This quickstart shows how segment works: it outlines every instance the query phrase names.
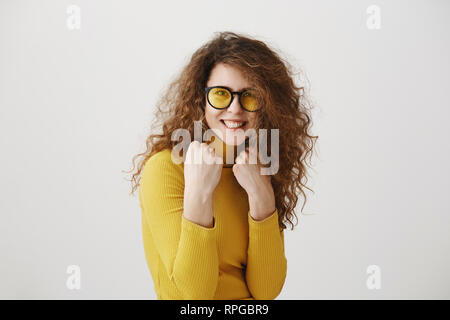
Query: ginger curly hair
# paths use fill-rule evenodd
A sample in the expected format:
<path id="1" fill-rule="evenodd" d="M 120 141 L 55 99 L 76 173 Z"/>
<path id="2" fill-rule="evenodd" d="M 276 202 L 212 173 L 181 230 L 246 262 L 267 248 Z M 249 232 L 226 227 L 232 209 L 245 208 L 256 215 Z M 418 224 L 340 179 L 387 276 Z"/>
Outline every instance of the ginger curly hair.
<path id="1" fill-rule="evenodd" d="M 130 180 L 132 186 L 131 195 L 135 192 L 139 185 L 141 172 L 147 160 L 154 154 L 166 148 L 172 149 L 179 141 L 171 141 L 172 134 L 176 129 L 183 128 L 189 131 L 194 137 L 194 121 L 201 119 L 204 131 L 209 128 L 204 120 L 206 100 L 204 88 L 213 67 L 220 62 L 238 68 L 257 91 L 263 106 L 257 117 L 256 133 L 260 129 L 267 129 L 269 142 L 271 129 L 279 128 L 279 168 L 277 173 L 272 176 L 272 181 L 279 218 L 279 224 L 282 229 L 286 229 L 286 221 L 294 228 L 293 218 L 298 219 L 295 213 L 299 193 L 304 197 L 303 210 L 307 198 L 304 189 L 313 190 L 306 186 L 308 180 L 307 166 L 311 168 L 310 164 L 315 142 L 319 137 L 310 135 L 312 120 L 311 114 L 312 104 L 307 94 L 305 86 L 296 86 L 292 77 L 302 72 L 295 73 L 291 65 L 281 57 L 278 53 L 263 42 L 246 35 L 226 31 L 216 33 L 215 37 L 198 49 L 176 79 L 171 82 L 165 92 L 159 99 L 156 105 L 157 109 L 151 128 L 162 127 L 162 133 L 153 133 L 146 138 L 146 151 L 135 155 L 132 160 L 133 167 L 129 172 L 134 171 Z M 141 158 L 135 172 L 135 160 Z"/>

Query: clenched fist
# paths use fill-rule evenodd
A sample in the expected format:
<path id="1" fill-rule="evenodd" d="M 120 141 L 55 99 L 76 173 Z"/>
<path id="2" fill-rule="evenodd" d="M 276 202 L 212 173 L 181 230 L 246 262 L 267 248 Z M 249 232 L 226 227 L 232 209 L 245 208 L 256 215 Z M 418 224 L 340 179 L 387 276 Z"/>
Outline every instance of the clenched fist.
<path id="1" fill-rule="evenodd" d="M 220 180 L 223 164 L 223 158 L 216 156 L 214 149 L 206 143 L 201 143 L 197 141 L 192 141 L 189 145 L 184 165 L 185 188 L 191 192 L 199 192 L 208 194 L 212 194 Z"/>
<path id="2" fill-rule="evenodd" d="M 192 141 L 189 146 L 184 164 L 185 190 L 184 191 L 184 210 L 183 215 L 189 220 L 205 227 L 210 228 L 214 226 L 214 222 L 212 206 L 212 194 L 220 180 L 223 163 L 223 159 L 215 155 L 214 149 L 205 143 L 201 143 L 197 141 Z"/>

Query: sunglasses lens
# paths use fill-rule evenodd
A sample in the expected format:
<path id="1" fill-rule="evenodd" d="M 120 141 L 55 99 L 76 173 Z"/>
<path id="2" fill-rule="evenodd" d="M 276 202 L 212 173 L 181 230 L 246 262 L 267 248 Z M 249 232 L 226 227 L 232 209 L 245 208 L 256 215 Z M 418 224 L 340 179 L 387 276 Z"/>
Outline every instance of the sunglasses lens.
<path id="1" fill-rule="evenodd" d="M 258 110 L 259 106 L 258 105 L 258 101 L 256 96 L 256 92 L 251 90 L 244 91 L 241 97 L 241 101 L 244 108 L 249 111 L 254 111 Z"/>
<path id="2" fill-rule="evenodd" d="M 208 99 L 210 104 L 217 109 L 221 109 L 225 108 L 229 105 L 232 98 L 232 94 L 227 88 L 217 87 L 209 90 Z M 258 101 L 256 91 L 252 90 L 247 90 L 242 93 L 241 98 L 242 107 L 248 111 L 255 111 L 259 109 Z"/>
<path id="3" fill-rule="evenodd" d="M 231 94 L 227 89 L 223 88 L 212 88 L 209 92 L 208 97 L 209 101 L 213 107 L 218 108 L 225 108 L 229 103 L 231 99 Z"/>

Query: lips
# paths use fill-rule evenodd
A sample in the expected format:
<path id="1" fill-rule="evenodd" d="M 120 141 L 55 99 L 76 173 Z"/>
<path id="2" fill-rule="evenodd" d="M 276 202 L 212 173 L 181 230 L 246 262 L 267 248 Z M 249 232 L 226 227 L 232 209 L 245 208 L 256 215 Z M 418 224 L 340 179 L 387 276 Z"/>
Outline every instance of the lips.
<path id="1" fill-rule="evenodd" d="M 246 127 L 247 121 L 241 120 L 243 121 L 230 120 L 222 119 L 220 120 L 225 127 L 230 130 L 234 130 L 242 128 Z M 234 123 L 242 123 L 242 125 L 235 127 L 231 125 Z M 227 124 L 225 122 L 226 120 Z"/>

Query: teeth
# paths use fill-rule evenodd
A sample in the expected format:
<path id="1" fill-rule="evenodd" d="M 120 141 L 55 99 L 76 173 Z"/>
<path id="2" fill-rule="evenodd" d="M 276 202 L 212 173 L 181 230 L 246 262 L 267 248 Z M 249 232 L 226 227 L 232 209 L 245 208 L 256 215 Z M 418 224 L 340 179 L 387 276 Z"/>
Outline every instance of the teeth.
<path id="1" fill-rule="evenodd" d="M 238 128 L 244 125 L 244 122 L 230 121 L 226 121 L 224 120 L 225 125 L 230 128 Z"/>

